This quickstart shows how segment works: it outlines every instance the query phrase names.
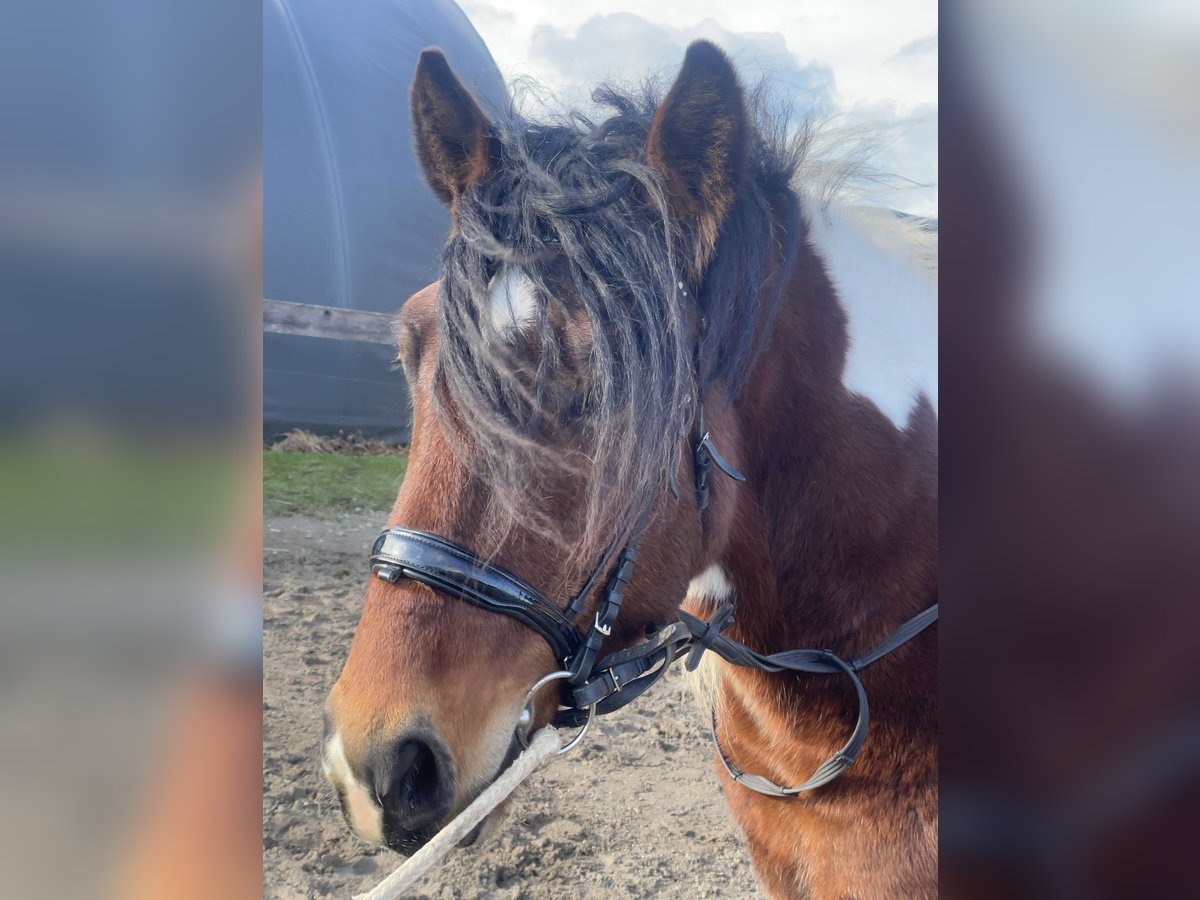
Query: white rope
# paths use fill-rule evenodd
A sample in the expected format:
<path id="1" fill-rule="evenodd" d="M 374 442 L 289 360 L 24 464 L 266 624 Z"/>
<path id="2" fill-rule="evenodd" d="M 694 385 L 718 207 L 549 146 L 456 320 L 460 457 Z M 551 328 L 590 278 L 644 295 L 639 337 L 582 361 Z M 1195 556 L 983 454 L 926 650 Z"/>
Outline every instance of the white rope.
<path id="1" fill-rule="evenodd" d="M 535 735 L 528 748 L 514 760 L 507 770 L 454 819 L 443 828 L 424 846 L 369 892 L 355 896 L 352 900 L 396 900 L 455 848 L 459 842 L 525 779 L 557 754 L 562 745 L 561 737 L 553 727 L 546 726 Z"/>

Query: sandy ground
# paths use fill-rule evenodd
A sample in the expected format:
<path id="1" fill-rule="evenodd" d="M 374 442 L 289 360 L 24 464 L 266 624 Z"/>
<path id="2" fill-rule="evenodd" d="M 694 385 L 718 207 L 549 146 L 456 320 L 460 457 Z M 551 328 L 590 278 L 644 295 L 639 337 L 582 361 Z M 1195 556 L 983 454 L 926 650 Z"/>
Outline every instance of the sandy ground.
<path id="1" fill-rule="evenodd" d="M 509 898 L 758 897 L 743 840 L 727 810 L 716 778 L 705 717 L 674 675 L 658 685 L 631 707 L 599 721 L 581 748 L 532 776 L 494 837 L 479 847 L 458 851 L 422 882 L 414 898 Z M 271 518 L 265 523 L 264 604 L 264 895 L 268 898 L 347 897 L 374 885 L 402 860 L 396 854 L 364 844 L 349 832 L 318 769 L 322 703 L 342 664 L 359 614 L 368 549 L 383 516 L 355 514 L 326 520 L 305 517 Z"/>

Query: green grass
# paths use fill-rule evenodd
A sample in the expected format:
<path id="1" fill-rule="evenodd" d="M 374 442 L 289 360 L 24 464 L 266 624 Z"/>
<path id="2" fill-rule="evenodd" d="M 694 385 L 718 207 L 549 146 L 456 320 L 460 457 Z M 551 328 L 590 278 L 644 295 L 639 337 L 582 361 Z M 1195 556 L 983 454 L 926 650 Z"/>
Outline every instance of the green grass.
<path id="1" fill-rule="evenodd" d="M 366 511 L 387 511 L 393 505 L 406 468 L 407 457 L 392 455 L 366 456 L 346 456 L 330 453 L 313 453 L 265 450 L 263 456 L 263 480 L 264 514 L 269 515 L 319 515 L 359 509 Z"/>
<path id="2" fill-rule="evenodd" d="M 69 555 L 68 564 L 78 563 L 77 557 L 107 556 L 125 558 L 130 554 L 150 553 L 175 546 L 206 547 L 218 538 L 235 512 L 239 488 L 247 482 L 235 452 L 226 447 L 96 434 L 71 440 L 36 436 L 0 440 L 0 556 L 26 555 L 31 549 Z"/>

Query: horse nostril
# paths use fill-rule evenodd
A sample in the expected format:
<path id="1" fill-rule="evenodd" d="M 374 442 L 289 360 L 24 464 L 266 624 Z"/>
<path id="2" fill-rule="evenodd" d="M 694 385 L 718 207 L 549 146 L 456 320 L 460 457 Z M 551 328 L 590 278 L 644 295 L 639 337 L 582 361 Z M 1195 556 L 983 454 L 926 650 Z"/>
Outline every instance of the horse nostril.
<path id="1" fill-rule="evenodd" d="M 438 775 L 436 762 L 432 750 L 422 741 L 410 740 L 401 745 L 398 755 L 398 771 L 402 774 L 393 793 L 394 808 L 400 809 L 405 806 L 414 811 L 422 807 L 427 799 L 437 792 L 438 784 Z"/>
<path id="2" fill-rule="evenodd" d="M 398 825 L 408 829 L 420 828 L 445 816 L 451 806 L 449 769 L 445 754 L 429 742 L 419 738 L 411 738 L 403 741 L 394 749 L 378 754 L 370 767 L 376 797 L 385 811 L 385 815 L 395 820 Z"/>

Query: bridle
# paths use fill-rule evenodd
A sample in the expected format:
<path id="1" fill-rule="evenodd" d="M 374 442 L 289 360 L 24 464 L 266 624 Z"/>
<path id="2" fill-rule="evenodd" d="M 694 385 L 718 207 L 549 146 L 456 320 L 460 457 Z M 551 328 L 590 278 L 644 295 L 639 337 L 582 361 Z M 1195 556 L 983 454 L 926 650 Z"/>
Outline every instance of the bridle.
<path id="1" fill-rule="evenodd" d="M 370 558 L 372 573 L 391 584 L 405 577 L 478 607 L 514 618 L 541 635 L 550 647 L 561 668 L 538 682 L 531 691 L 527 702 L 540 687 L 552 680 L 560 680 L 597 698 L 573 709 L 592 711 L 584 721 L 572 724 L 589 725 L 602 698 L 625 689 L 626 684 L 610 679 L 611 691 L 601 694 L 595 688 L 595 676 L 610 670 L 596 664 L 597 655 L 615 624 L 637 561 L 637 547 L 648 517 L 644 512 L 618 554 L 590 628 L 583 633 L 576 625 L 597 583 L 611 565 L 617 543 L 610 547 L 575 596 L 564 606 L 555 603 L 527 582 L 469 550 L 436 534 L 399 526 L 384 530 L 375 541 Z M 717 450 L 705 428 L 702 404 L 698 404 L 692 431 L 694 474 L 699 508 L 702 516 L 709 503 L 708 473 L 713 465 L 737 482 L 746 479 Z M 654 682 L 648 681 L 623 697 L 624 702 L 599 710 L 606 713 L 634 699 Z M 669 489 L 678 497 L 678 488 L 672 479 Z M 647 672 L 641 671 L 635 676 L 639 681 Z"/>
<path id="2" fill-rule="evenodd" d="M 373 574 L 392 584 L 406 578 L 490 612 L 510 616 L 538 633 L 549 645 L 560 668 L 539 680 L 527 693 L 518 738 L 525 743 L 531 699 L 547 683 L 563 681 L 553 725 L 582 728 L 559 752 L 567 752 L 579 743 L 595 718 L 629 704 L 665 674 L 672 663 L 686 653 L 686 668 L 694 670 L 707 649 L 733 664 L 769 672 L 790 671 L 813 674 L 841 674 L 850 678 L 857 692 L 858 718 L 849 740 L 802 784 L 784 788 L 759 775 L 745 773 L 730 762 L 717 742 L 718 753 L 731 779 L 750 789 L 774 797 L 790 797 L 828 783 L 854 762 L 866 738 L 869 719 L 866 691 L 856 673 L 906 643 L 938 619 L 937 603 L 906 622 L 882 644 L 863 656 L 847 661 L 828 650 L 796 649 L 765 656 L 721 633 L 733 623 L 733 604 L 722 604 L 707 621 L 678 610 L 676 620 L 657 629 L 641 642 L 598 659 L 599 654 L 617 619 L 637 561 L 637 546 L 648 517 L 644 513 L 617 554 L 615 541 L 579 591 L 565 606 L 556 604 L 531 585 L 475 553 L 436 534 L 398 526 L 383 531 L 373 545 L 370 562 Z M 702 517 L 709 501 L 709 473 L 714 465 L 733 481 L 742 482 L 746 478 L 721 456 L 704 424 L 703 404 L 698 402 L 691 435 L 697 498 Z M 612 568 L 590 627 L 582 632 L 576 625 L 596 584 Z"/>

